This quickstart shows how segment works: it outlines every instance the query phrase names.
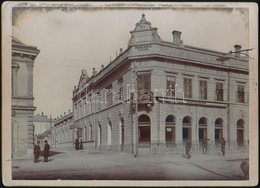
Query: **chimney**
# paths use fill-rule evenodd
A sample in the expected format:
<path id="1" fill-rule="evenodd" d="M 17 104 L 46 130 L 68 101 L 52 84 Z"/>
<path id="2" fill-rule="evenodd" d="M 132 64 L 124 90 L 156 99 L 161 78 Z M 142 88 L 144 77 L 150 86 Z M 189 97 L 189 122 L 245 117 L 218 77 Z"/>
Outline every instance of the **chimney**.
<path id="1" fill-rule="evenodd" d="M 181 39 L 181 34 L 183 34 L 179 31 L 174 30 L 172 33 L 173 35 L 173 44 L 178 45 L 184 44 L 183 43 L 183 41 Z"/>
<path id="2" fill-rule="evenodd" d="M 240 53 L 242 46 L 237 44 L 235 46 L 234 44 L 235 52 L 235 57 L 240 57 Z"/>
<path id="3" fill-rule="evenodd" d="M 92 72 L 93 74 L 93 76 L 95 76 L 97 72 L 94 67 Z"/>
<path id="4" fill-rule="evenodd" d="M 70 114 L 70 110 L 69 108 L 69 112 Z"/>
<path id="5" fill-rule="evenodd" d="M 42 116 L 44 116 L 44 113 L 42 111 Z"/>
<path id="6" fill-rule="evenodd" d="M 64 112 L 64 117 L 66 114 L 66 112 Z"/>
<path id="7" fill-rule="evenodd" d="M 101 68 L 101 72 L 104 68 L 104 65 L 102 63 Z"/>
<path id="8" fill-rule="evenodd" d="M 120 48 L 120 54 L 124 51 L 122 50 L 124 49 Z"/>

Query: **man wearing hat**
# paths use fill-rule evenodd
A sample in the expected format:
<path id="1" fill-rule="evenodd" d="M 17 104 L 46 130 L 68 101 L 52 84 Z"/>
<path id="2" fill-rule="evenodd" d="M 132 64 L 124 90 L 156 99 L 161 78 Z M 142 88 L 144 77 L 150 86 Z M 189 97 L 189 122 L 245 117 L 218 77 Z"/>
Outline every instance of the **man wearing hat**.
<path id="1" fill-rule="evenodd" d="M 40 144 L 39 146 L 40 142 L 41 141 L 37 141 L 37 144 L 34 145 L 34 163 L 39 162 L 40 150 Z"/>
<path id="2" fill-rule="evenodd" d="M 49 145 L 47 140 L 43 141 L 45 142 L 44 150 L 43 154 L 44 158 L 44 162 L 48 162 L 49 153 L 50 147 L 50 145 Z"/>

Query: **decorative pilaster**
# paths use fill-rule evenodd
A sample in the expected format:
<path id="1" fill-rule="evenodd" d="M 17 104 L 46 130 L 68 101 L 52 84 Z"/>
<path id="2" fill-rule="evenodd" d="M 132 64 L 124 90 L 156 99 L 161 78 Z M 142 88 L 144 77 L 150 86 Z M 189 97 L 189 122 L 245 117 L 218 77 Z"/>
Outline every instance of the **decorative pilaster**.
<path id="1" fill-rule="evenodd" d="M 28 77 L 27 76 L 28 80 L 27 79 L 28 83 L 28 89 L 27 87 L 28 95 L 29 97 L 33 97 L 33 70 L 34 64 L 32 63 L 27 63 Z"/>

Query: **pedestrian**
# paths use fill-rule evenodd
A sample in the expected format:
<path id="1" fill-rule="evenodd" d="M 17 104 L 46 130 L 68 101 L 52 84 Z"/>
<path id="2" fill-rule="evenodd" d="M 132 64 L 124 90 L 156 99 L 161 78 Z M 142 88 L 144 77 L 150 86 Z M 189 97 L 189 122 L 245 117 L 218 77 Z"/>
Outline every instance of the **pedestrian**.
<path id="1" fill-rule="evenodd" d="M 81 136 L 79 139 L 79 149 L 82 150 L 83 150 L 83 144 Z"/>
<path id="2" fill-rule="evenodd" d="M 39 147 L 40 141 L 37 141 L 37 144 L 34 145 L 34 153 L 33 151 L 34 155 L 34 163 L 39 162 L 40 150 L 40 145 Z"/>
<path id="3" fill-rule="evenodd" d="M 221 141 L 221 151 L 223 156 L 225 156 L 225 145 L 226 143 L 225 138 L 222 138 Z"/>
<path id="4" fill-rule="evenodd" d="M 79 150 L 79 139 L 75 139 L 75 149 L 78 150 Z"/>
<path id="5" fill-rule="evenodd" d="M 210 139 L 204 138 L 202 142 L 203 154 L 206 154 L 208 147 L 208 140 Z"/>
<path id="6" fill-rule="evenodd" d="M 190 159 L 191 157 L 190 153 L 191 147 L 191 143 L 188 139 L 186 142 L 186 147 L 185 147 L 187 158 Z"/>
<path id="7" fill-rule="evenodd" d="M 43 154 L 44 158 L 44 162 L 48 162 L 49 153 L 50 147 L 50 145 L 49 145 L 47 140 L 43 141 L 45 142 L 44 150 Z"/>

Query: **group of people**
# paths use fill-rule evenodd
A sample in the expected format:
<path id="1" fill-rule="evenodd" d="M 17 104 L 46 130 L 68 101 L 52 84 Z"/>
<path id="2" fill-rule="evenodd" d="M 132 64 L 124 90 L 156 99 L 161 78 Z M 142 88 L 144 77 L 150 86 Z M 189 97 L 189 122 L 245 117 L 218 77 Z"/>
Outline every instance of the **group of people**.
<path id="1" fill-rule="evenodd" d="M 37 144 L 34 145 L 34 152 L 33 150 L 34 156 L 34 163 L 39 162 L 40 152 L 41 151 L 40 146 L 40 141 L 37 141 Z M 49 153 L 50 149 L 50 145 L 49 145 L 47 140 L 45 140 L 44 143 L 45 143 L 43 153 L 44 161 L 42 162 L 48 162 Z"/>
<path id="2" fill-rule="evenodd" d="M 190 159 L 191 157 L 190 153 L 191 147 L 191 142 L 192 141 L 188 140 L 187 139 L 185 149 L 187 158 Z M 206 139 L 203 139 L 202 143 L 203 153 L 204 155 L 207 151 L 208 147 L 208 140 L 210 139 L 205 138 Z M 226 141 L 223 137 L 221 140 L 221 151 L 223 156 L 225 156 L 225 149 Z"/>
<path id="3" fill-rule="evenodd" d="M 79 139 L 75 139 L 75 149 L 78 150 L 83 150 L 83 144 L 81 136 Z"/>

